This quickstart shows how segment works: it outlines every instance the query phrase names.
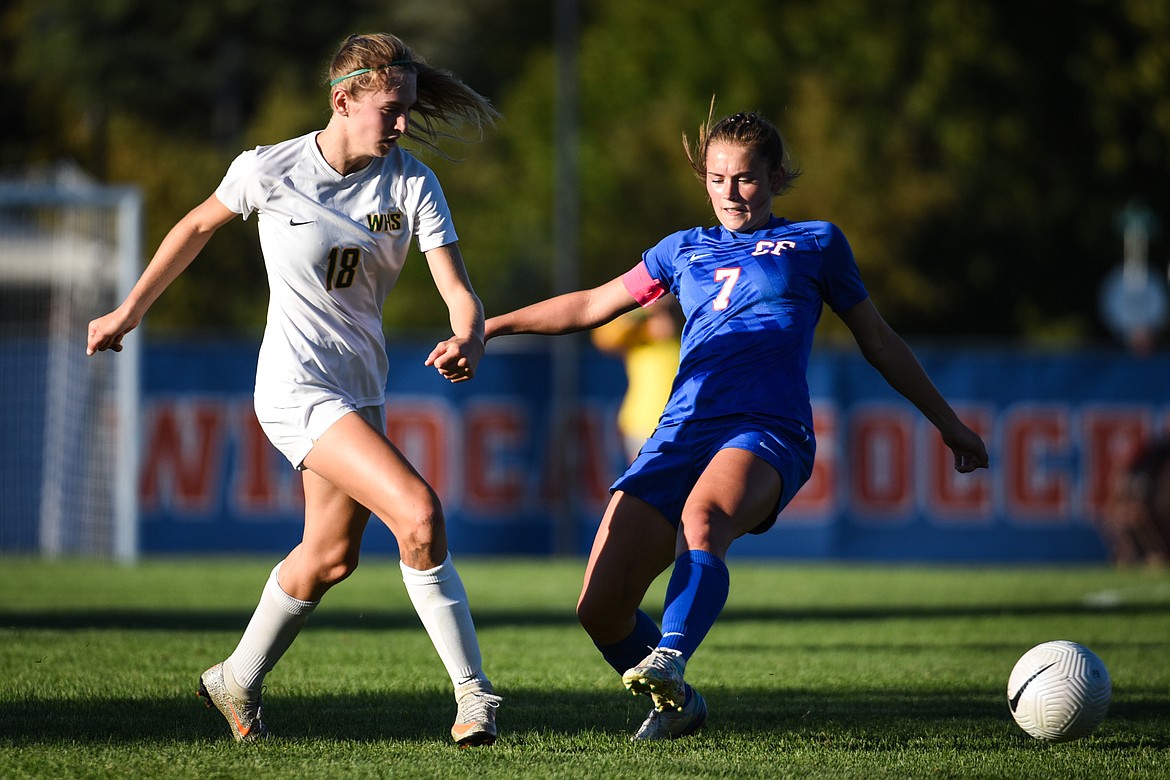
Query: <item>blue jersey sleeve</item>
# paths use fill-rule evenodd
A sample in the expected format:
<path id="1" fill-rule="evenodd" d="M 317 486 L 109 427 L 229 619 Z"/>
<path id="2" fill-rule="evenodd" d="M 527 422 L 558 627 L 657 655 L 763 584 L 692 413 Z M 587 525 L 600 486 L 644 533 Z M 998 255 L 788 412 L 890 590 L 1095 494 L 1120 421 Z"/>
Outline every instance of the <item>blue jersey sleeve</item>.
<path id="1" fill-rule="evenodd" d="M 665 288 L 677 295 L 678 291 L 675 282 L 675 263 L 679 253 L 679 249 L 683 233 L 679 232 L 666 236 L 655 245 L 643 253 L 643 261 L 651 277 L 656 280 Z"/>
<path id="2" fill-rule="evenodd" d="M 827 229 L 817 237 L 822 243 L 823 258 L 822 271 L 822 294 L 827 305 L 835 312 L 840 312 L 848 309 L 866 299 L 869 295 L 863 283 L 851 248 L 845 236 L 837 226 L 826 222 Z"/>

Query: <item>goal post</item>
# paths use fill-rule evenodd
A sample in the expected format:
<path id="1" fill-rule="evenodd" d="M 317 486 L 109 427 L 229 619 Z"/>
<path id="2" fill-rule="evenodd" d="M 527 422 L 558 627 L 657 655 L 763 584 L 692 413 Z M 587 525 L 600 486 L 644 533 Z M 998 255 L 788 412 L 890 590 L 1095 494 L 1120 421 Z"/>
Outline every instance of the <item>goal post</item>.
<path id="1" fill-rule="evenodd" d="M 98 185 L 73 172 L 50 182 L 0 179 L 0 427 L 6 438 L 0 449 L 0 554 L 39 554 L 46 557 L 104 557 L 131 564 L 138 556 L 138 498 L 141 338 L 128 338 L 120 355 L 85 356 L 87 322 L 118 305 L 136 281 L 142 256 L 143 202 L 137 187 Z"/>

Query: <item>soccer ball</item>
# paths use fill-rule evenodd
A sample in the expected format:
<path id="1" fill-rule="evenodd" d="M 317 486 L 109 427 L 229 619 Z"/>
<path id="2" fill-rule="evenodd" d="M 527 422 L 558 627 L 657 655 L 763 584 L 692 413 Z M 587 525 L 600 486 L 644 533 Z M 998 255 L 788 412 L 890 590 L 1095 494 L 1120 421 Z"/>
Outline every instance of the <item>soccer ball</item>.
<path id="1" fill-rule="evenodd" d="M 1070 641 L 1058 640 L 1043 643 L 1032 648 L 1019 659 L 1010 675 L 1007 688 L 1008 705 L 1015 721 L 1023 730 L 1036 739 L 1055 742 L 1075 740 L 1092 732 L 1103 720 L 1111 700 L 1111 679 L 1101 659 L 1084 646 Z"/>

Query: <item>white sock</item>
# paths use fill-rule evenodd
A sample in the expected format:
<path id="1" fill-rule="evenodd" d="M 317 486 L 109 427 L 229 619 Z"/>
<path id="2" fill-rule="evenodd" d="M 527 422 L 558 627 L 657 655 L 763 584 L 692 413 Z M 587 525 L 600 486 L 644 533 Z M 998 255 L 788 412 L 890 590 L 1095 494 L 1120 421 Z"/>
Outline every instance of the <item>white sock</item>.
<path id="1" fill-rule="evenodd" d="M 254 698 L 261 693 L 264 676 L 273 668 L 290 646 L 305 624 L 309 615 L 319 602 L 308 602 L 291 597 L 280 588 L 278 581 L 280 563 L 276 565 L 266 583 L 255 611 L 236 649 L 224 663 L 225 684 L 231 693 L 241 698 Z"/>
<path id="2" fill-rule="evenodd" d="M 491 684 L 483 673 L 481 655 L 465 589 L 449 554 L 440 566 L 427 570 L 416 570 L 400 562 L 401 571 L 408 595 L 453 683 L 457 697 L 463 693 L 472 690 L 492 691 Z"/>

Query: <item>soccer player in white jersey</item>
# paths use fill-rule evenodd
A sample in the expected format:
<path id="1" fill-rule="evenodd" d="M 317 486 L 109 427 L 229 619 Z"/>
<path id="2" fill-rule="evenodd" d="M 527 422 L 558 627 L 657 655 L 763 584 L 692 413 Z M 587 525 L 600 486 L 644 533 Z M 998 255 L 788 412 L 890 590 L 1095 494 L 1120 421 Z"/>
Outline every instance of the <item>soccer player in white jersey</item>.
<path id="1" fill-rule="evenodd" d="M 980 437 L 963 424 L 935 387 L 903 340 L 889 327 L 868 297 L 848 243 L 838 228 L 826 221 L 792 222 L 772 215 L 772 199 L 787 190 L 798 171 L 786 169 L 786 150 L 776 126 L 758 113 L 742 113 L 702 124 L 696 146 L 684 139 L 688 159 L 705 185 L 718 225 L 673 233 L 645 252 L 641 261 L 622 276 L 596 288 L 566 294 L 487 320 L 486 338 L 517 333 L 559 334 L 592 328 L 672 292 L 686 313 L 679 370 L 657 429 L 612 490 L 612 497 L 597 532 L 576 611 L 583 626 L 630 692 L 650 695 L 655 707 L 633 737 L 637 740 L 671 739 L 692 734 L 706 723 L 708 709 L 703 697 L 684 680 L 685 665 L 713 625 L 727 599 L 730 580 L 725 558 L 732 541 L 745 534 L 766 532 L 811 473 L 815 443 L 806 371 L 816 325 L 826 304 L 846 323 L 868 361 L 938 429 L 960 473 L 988 467 L 988 454 Z M 661 628 L 639 607 L 652 581 L 671 565 Z"/>
<path id="2" fill-rule="evenodd" d="M 433 172 L 398 145 L 404 136 L 431 147 L 438 136 L 434 123 L 488 125 L 498 116 L 488 101 L 448 72 L 429 66 L 395 35 L 350 35 L 333 58 L 329 69 L 331 117 L 323 130 L 240 154 L 215 192 L 170 230 L 130 294 L 116 310 L 89 323 L 88 353 L 121 349 L 122 338 L 135 327 L 168 285 L 191 263 L 216 230 L 230 220 L 255 214 L 272 296 L 255 379 L 255 409 L 266 435 L 303 475 L 305 514 L 303 540 L 272 570 L 257 607 L 234 653 L 202 674 L 198 693 L 225 716 L 237 741 L 252 741 L 269 735 L 260 711 L 263 679 L 289 647 L 324 594 L 357 568 L 362 535 L 372 511 L 387 525 L 397 541 L 405 587 L 451 679 L 458 707 L 451 737 L 462 746 L 490 744 L 497 738 L 496 711 L 501 701 L 484 672 L 467 596 L 449 555 L 443 512 L 437 495 L 385 435 L 385 381 L 388 367 L 381 320 L 382 307 L 402 268 L 411 241 L 417 241 L 448 310 L 453 335 L 436 346 L 425 361 L 451 382 L 471 380 L 484 350 L 482 306 L 468 278 L 444 195 Z"/>

